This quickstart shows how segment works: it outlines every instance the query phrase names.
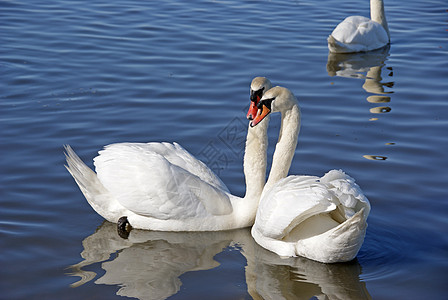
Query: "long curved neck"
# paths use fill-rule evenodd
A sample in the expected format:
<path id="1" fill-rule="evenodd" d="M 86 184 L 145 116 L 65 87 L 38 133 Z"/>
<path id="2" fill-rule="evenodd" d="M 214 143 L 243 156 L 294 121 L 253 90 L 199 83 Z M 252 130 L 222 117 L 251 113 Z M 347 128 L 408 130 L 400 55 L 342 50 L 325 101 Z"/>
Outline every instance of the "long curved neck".
<path id="1" fill-rule="evenodd" d="M 267 144 L 268 146 L 267 130 L 269 123 L 269 116 L 255 127 L 249 127 L 247 135 L 245 152 L 244 157 L 244 170 L 246 185 L 246 193 L 244 198 L 247 200 L 255 200 L 257 205 L 265 184 L 267 161 Z"/>
<path id="2" fill-rule="evenodd" d="M 265 192 L 267 190 L 281 179 L 286 177 L 289 171 L 298 141 L 298 136 L 300 129 L 300 107 L 295 103 L 292 108 L 282 113 L 281 126 L 278 140 L 273 157 L 271 169 L 268 180 L 264 188 Z"/>
<path id="3" fill-rule="evenodd" d="M 385 13 L 383 0 L 370 0 L 370 7 L 371 19 L 376 22 L 382 25 L 386 32 L 390 42 L 390 35 Z"/>

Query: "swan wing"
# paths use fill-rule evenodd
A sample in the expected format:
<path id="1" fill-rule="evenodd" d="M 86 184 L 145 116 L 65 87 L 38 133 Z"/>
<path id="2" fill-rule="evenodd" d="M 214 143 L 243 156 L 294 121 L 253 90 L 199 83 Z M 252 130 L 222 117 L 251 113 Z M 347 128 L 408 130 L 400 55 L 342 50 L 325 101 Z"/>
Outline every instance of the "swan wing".
<path id="1" fill-rule="evenodd" d="M 295 246 L 296 254 L 318 261 L 325 263 L 345 262 L 354 259 L 362 246 L 365 236 L 367 225 L 364 213 L 364 208 L 357 212 L 357 213 L 347 220 L 337 226 L 331 228 L 319 234 L 316 234 L 304 239 L 299 239 L 295 240 L 296 244 Z"/>
<path id="2" fill-rule="evenodd" d="M 258 208 L 255 225 L 264 236 L 275 239 L 283 239 L 295 228 L 306 220 L 313 216 L 325 213 L 332 212 L 331 218 L 328 216 L 328 222 L 322 217 L 318 217 L 321 227 L 328 223 L 326 227 L 330 228 L 335 225 L 334 221 L 341 223 L 348 219 L 352 218 L 357 212 L 363 210 L 364 221 L 370 212 L 370 204 L 360 188 L 356 183 L 354 179 L 340 170 L 331 170 L 321 178 L 314 176 L 290 176 L 281 180 L 263 195 Z"/>
<path id="3" fill-rule="evenodd" d="M 122 143 L 106 146 L 93 161 L 99 179 L 106 189 L 110 191 L 121 205 L 134 213 L 159 219 L 184 219 L 194 217 L 204 217 L 210 215 L 224 215 L 232 212 L 232 206 L 228 195 L 216 176 L 212 176 L 205 165 L 192 157 L 189 153 L 177 144 L 157 143 L 142 144 L 136 143 Z"/>
<path id="4" fill-rule="evenodd" d="M 328 190 L 334 194 L 334 202 L 344 211 L 344 219 L 349 219 L 356 213 L 363 209 L 365 219 L 369 215 L 371 207 L 369 202 L 363 193 L 361 189 L 356 183 L 354 179 L 341 170 L 331 170 L 324 175 L 319 181 L 327 186 Z"/>
<path id="5" fill-rule="evenodd" d="M 364 51 L 368 51 L 380 48 L 388 44 L 389 40 L 386 30 L 378 23 L 368 18 L 360 16 L 351 16 L 342 21 L 333 31 L 328 39 L 330 51 L 334 52 L 343 53 L 357 52 Z"/>
<path id="6" fill-rule="evenodd" d="M 290 176 L 281 180 L 268 191 L 261 199 L 257 213 L 255 225 L 263 236 L 273 239 L 282 239 L 293 228 L 300 223 L 312 216 L 336 209 L 336 205 L 332 202 L 333 195 L 323 184 L 319 182 L 319 177 L 311 176 Z"/>
<path id="7" fill-rule="evenodd" d="M 180 145 L 174 142 L 173 144 L 165 142 L 160 143 L 156 142 L 150 142 L 152 143 L 142 144 L 138 145 L 146 151 L 150 151 L 161 155 L 165 158 L 171 163 L 180 167 L 193 174 L 197 176 L 202 180 L 219 189 L 229 192 L 228 188 L 226 186 L 221 180 L 208 166 L 198 159 L 191 154 Z"/>

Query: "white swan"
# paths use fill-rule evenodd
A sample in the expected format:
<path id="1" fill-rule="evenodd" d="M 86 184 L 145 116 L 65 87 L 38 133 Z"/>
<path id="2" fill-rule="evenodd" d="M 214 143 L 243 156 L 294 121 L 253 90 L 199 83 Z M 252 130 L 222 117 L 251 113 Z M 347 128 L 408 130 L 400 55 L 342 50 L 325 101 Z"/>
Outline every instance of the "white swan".
<path id="1" fill-rule="evenodd" d="M 292 176 L 286 177 L 296 147 L 300 124 L 300 111 L 297 100 L 287 88 L 275 87 L 266 92 L 258 104 L 259 109 L 257 114 L 250 126 L 258 126 L 263 124 L 262 120 L 272 112 L 282 112 L 282 118 L 279 139 L 275 149 L 271 170 L 258 207 L 255 223 L 251 231 L 253 237 L 259 245 L 282 256 L 289 257 L 298 255 L 314 260 L 326 263 L 340 262 L 352 260 L 357 254 L 364 240 L 367 225 L 366 220 L 370 210 L 369 202 L 353 179 L 340 170 L 331 170 L 322 177 L 310 176 Z"/>
<path id="2" fill-rule="evenodd" d="M 67 169 L 74 178 L 88 202 L 96 212 L 109 221 L 118 224 L 122 230 L 129 224 L 134 228 L 167 231 L 209 231 L 224 230 L 247 227 L 253 224 L 261 193 L 265 182 L 266 166 L 267 130 L 268 122 L 257 128 L 248 128 L 244 161 L 244 171 L 247 188 L 244 198 L 231 195 L 225 185 L 206 165 L 194 157 L 177 143 L 119 143 L 106 146 L 94 160 L 96 173 L 83 163 L 70 146 L 66 146 Z M 251 95 L 261 97 L 262 93 L 271 87 L 270 81 L 265 78 L 255 78 L 251 85 Z"/>
<path id="3" fill-rule="evenodd" d="M 328 47 L 330 52 L 341 53 L 345 53 L 369 51 L 381 48 L 390 43 L 390 36 L 384 8 L 383 0 L 370 0 L 370 7 L 371 19 L 360 16 L 352 16 L 348 17 L 337 26 L 328 38 Z"/>

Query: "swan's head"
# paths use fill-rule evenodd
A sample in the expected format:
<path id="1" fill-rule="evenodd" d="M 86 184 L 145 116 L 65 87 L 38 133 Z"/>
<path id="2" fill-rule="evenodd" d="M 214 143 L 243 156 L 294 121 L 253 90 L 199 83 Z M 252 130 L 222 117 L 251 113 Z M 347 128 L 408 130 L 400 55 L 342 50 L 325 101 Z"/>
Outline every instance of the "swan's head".
<path id="1" fill-rule="evenodd" d="M 271 113 L 276 112 L 284 112 L 290 109 L 295 105 L 297 105 L 297 99 L 289 89 L 282 87 L 276 86 L 266 91 L 262 97 L 257 105 L 257 112 L 256 116 L 252 121 L 250 125 L 253 127 L 260 123 L 265 117 Z"/>
<path id="2" fill-rule="evenodd" d="M 247 114 L 247 119 L 252 120 L 256 115 L 258 110 L 257 106 L 264 93 L 272 87 L 270 80 L 264 77 L 257 77 L 252 80 L 250 88 L 250 98 L 251 102 L 249 110 Z"/>

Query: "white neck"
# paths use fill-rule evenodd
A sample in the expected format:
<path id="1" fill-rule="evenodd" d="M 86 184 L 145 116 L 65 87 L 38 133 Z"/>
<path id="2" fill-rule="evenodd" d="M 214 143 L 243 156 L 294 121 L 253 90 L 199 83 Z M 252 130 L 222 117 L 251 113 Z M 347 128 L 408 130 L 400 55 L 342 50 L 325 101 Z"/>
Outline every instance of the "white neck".
<path id="1" fill-rule="evenodd" d="M 386 32 L 388 36 L 390 42 L 390 35 L 388 25 L 386 18 L 384 7 L 383 0 L 370 0 L 370 7 L 371 19 L 376 22 L 382 25 Z"/>
<path id="2" fill-rule="evenodd" d="M 263 191 L 266 191 L 281 179 L 287 176 L 294 155 L 298 140 L 298 136 L 300 129 L 300 109 L 296 102 L 290 109 L 282 113 L 281 126 L 278 140 L 273 157 L 271 169 L 268 180 Z"/>
<path id="3" fill-rule="evenodd" d="M 265 183 L 266 175 L 267 157 L 266 157 L 268 141 L 267 134 L 267 130 L 269 123 L 269 116 L 262 122 L 254 127 L 249 126 L 246 142 L 246 146 L 244 158 L 244 170 L 246 185 L 246 189 L 245 202 L 255 202 L 257 206 Z"/>

